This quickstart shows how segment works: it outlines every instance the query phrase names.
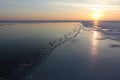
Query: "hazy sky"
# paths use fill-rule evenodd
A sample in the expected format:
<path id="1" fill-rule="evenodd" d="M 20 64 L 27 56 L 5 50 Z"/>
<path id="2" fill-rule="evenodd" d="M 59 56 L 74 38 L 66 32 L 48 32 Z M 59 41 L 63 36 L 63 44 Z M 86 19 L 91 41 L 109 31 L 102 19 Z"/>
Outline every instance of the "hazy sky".
<path id="1" fill-rule="evenodd" d="M 97 14 L 99 14 L 99 18 L 102 19 L 116 20 L 120 20 L 120 0 L 0 0 L 0 19 L 31 19 L 35 20 L 48 19 L 65 19 L 80 20 L 84 20 L 93 19 L 93 16 Z"/>

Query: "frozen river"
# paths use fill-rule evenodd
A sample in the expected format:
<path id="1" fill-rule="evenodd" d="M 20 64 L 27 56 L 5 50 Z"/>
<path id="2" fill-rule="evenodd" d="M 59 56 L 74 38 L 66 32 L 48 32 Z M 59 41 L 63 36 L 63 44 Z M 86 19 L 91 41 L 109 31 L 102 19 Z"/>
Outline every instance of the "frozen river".
<path id="1" fill-rule="evenodd" d="M 0 74 L 1 79 L 16 80 L 20 79 L 21 80 L 111 80 L 120 79 L 119 72 L 120 74 L 120 42 L 119 44 L 120 38 L 120 22 L 111 21 L 104 21 L 100 22 L 96 21 L 92 22 L 93 21 L 82 21 L 78 23 L 32 23 L 6 24 L 8 25 L 4 24 L 0 27 L 0 54 L 1 59 L 0 62 Z"/>

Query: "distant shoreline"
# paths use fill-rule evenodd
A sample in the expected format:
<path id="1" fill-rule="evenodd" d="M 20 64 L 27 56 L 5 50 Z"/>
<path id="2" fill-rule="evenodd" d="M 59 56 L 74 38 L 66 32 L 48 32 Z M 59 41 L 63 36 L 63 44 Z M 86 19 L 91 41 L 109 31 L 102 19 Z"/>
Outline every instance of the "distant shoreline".
<path id="1" fill-rule="evenodd" d="M 93 20 L 0 20 L 0 23 L 42 23 L 55 22 L 59 22 L 57 23 L 62 22 L 77 22 L 90 21 L 95 21 Z M 101 21 L 112 22 L 110 21 L 114 22 L 112 21 L 119 22 L 120 22 L 120 20 L 100 20 L 101 23 Z"/>

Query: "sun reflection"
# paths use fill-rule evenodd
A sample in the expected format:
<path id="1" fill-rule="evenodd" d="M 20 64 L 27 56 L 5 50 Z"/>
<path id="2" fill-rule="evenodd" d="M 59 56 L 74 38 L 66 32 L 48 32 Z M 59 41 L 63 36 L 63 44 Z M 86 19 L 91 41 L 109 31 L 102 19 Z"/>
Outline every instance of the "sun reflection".
<path id="1" fill-rule="evenodd" d="M 91 33 L 91 59 L 93 66 L 96 62 L 96 58 L 98 54 L 98 42 L 97 38 L 99 37 L 99 32 L 97 30 L 93 30 Z M 94 21 L 93 24 L 93 28 L 98 29 L 99 28 L 98 25 L 99 24 L 98 21 Z"/>
<path id="2" fill-rule="evenodd" d="M 97 55 L 97 43 L 98 43 L 96 39 L 98 35 L 97 31 L 93 31 L 92 34 L 92 38 L 91 51 L 92 55 Z"/>
<path id="3" fill-rule="evenodd" d="M 98 26 L 99 25 L 98 21 L 95 20 L 93 24 L 95 25 L 93 26 Z"/>
<path id="4" fill-rule="evenodd" d="M 92 55 L 97 55 L 97 50 L 98 42 L 97 38 L 99 37 L 98 31 L 96 30 L 94 31 L 93 29 L 92 33 L 91 38 L 92 36 L 91 40 L 92 38 L 91 42 L 92 40 L 91 45 L 91 50 L 92 52 L 91 51 Z M 94 21 L 93 24 L 93 28 L 98 29 L 99 29 L 98 24 L 99 26 L 99 22 L 98 21 Z"/>

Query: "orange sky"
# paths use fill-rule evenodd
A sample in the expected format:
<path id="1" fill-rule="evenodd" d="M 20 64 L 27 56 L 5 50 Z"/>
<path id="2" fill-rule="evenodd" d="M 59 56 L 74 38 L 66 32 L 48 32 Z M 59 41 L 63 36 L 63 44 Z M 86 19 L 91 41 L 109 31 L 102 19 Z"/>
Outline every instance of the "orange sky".
<path id="1" fill-rule="evenodd" d="M 42 0 L 44 1 L 36 0 L 23 0 L 19 1 L 15 0 L 2 0 L 0 3 L 0 11 L 1 11 L 0 15 L 0 19 L 15 19 L 30 20 L 28 19 L 35 20 L 93 20 L 96 18 L 93 16 L 97 15 L 98 18 L 96 19 L 103 20 L 120 20 L 120 1 L 116 0 L 73 0 Z"/>

